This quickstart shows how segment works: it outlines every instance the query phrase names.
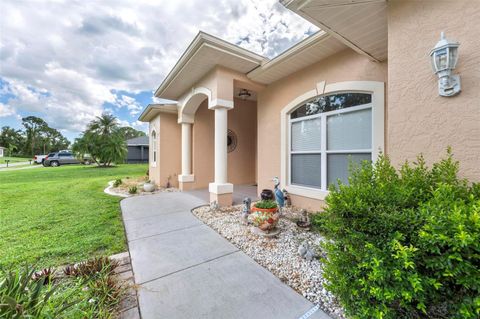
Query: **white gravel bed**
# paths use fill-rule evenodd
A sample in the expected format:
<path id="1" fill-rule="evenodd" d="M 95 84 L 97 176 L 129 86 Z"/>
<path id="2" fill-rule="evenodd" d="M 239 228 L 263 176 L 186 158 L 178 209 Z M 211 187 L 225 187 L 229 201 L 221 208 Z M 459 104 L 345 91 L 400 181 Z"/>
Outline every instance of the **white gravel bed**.
<path id="1" fill-rule="evenodd" d="M 209 206 L 203 206 L 192 211 L 195 216 L 211 227 L 258 263 L 267 269 L 282 281 L 291 287 L 313 303 L 317 304 L 333 318 L 345 318 L 343 310 L 333 295 L 324 288 L 325 282 L 322 270 L 322 263 L 316 258 L 309 262 L 298 255 L 298 247 L 302 242 L 307 241 L 311 247 L 318 247 L 321 242 L 327 240 L 317 233 L 298 228 L 295 223 L 299 215 L 299 209 L 287 209 L 284 215 L 279 221 L 278 226 L 281 230 L 278 236 L 269 238 L 252 234 L 250 230 L 251 225 L 245 225 L 240 218 L 242 205 L 212 211 Z M 321 250 L 317 252 L 318 256 L 322 254 Z"/>
<path id="2" fill-rule="evenodd" d="M 109 186 L 103 190 L 105 191 L 104 192 L 112 196 L 125 197 L 123 198 L 135 196 L 147 195 L 165 192 L 179 192 L 180 190 L 172 187 L 168 188 L 157 187 L 154 192 L 147 192 L 143 191 L 143 184 L 139 184 L 137 187 L 137 193 L 133 194 L 128 193 L 128 189 L 116 188 L 113 185 L 114 181 L 110 181 L 108 184 Z"/>

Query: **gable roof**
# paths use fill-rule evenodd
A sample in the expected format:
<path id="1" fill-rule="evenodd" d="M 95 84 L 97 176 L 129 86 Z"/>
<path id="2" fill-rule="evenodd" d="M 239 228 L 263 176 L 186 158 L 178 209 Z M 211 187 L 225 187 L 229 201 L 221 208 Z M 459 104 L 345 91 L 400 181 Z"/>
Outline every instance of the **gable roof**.
<path id="1" fill-rule="evenodd" d="M 301 41 L 271 60 L 263 64 L 247 74 L 248 77 L 254 81 L 264 84 L 269 84 L 300 70 L 310 65 L 320 61 L 333 54 L 347 48 L 345 45 L 324 31 L 321 30 Z"/>
<path id="2" fill-rule="evenodd" d="M 245 74 L 255 68 L 268 59 L 262 56 L 218 38 L 200 31 L 191 43 L 170 72 L 163 81 L 155 92 L 155 96 L 163 99 L 176 100 L 187 90 L 197 82 L 215 66 L 222 66 Z"/>
<path id="3" fill-rule="evenodd" d="M 126 140 L 127 146 L 149 146 L 149 137 L 147 136 L 142 136 L 138 137 L 136 137 L 134 138 Z"/>

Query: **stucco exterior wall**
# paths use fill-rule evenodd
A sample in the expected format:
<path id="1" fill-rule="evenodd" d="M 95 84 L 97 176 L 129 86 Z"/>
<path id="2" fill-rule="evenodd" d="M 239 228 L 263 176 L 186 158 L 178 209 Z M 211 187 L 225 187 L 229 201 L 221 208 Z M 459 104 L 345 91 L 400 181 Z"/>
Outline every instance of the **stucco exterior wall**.
<path id="1" fill-rule="evenodd" d="M 480 13 L 480 2 L 468 0 L 447 1 L 443 0 L 426 0 L 420 1 L 390 0 L 388 10 L 388 44 L 389 76 L 388 93 L 389 97 L 388 108 L 388 129 L 387 137 L 390 145 L 389 154 L 394 164 L 400 164 L 406 159 L 413 159 L 421 152 L 430 163 L 444 157 L 446 146 L 452 146 L 455 158 L 460 161 L 460 169 L 461 175 L 475 181 L 480 181 Z M 454 73 L 461 76 L 462 93 L 454 97 L 439 97 L 437 86 L 437 77 L 432 71 L 429 56 L 430 51 L 439 40 L 441 31 L 445 31 L 447 38 L 460 42 L 458 63 Z"/>
<path id="2" fill-rule="evenodd" d="M 195 120 L 192 131 L 192 169 L 195 179 L 193 183 L 192 189 L 204 188 L 208 188 L 208 184 L 214 180 L 214 111 L 208 109 L 207 101 L 205 100 L 198 108 L 195 114 Z"/>
<path id="3" fill-rule="evenodd" d="M 373 62 L 349 49 L 347 49 L 339 53 L 311 66 L 293 74 L 270 85 L 258 94 L 257 120 L 258 126 L 257 146 L 258 166 L 258 192 L 265 188 L 273 189 L 273 184 L 271 180 L 274 176 L 280 177 L 281 146 L 280 117 L 281 110 L 291 101 L 306 92 L 315 89 L 317 83 L 324 81 L 328 84 L 337 82 L 350 81 L 387 81 L 387 64 Z M 297 195 L 292 195 L 292 204 L 311 209 L 321 209 L 323 201 L 307 199 Z"/>
<path id="4" fill-rule="evenodd" d="M 181 170 L 181 128 L 179 124 L 177 124 L 177 114 L 170 114 L 164 113 L 155 117 L 149 124 L 150 147 L 149 152 L 149 178 L 158 186 L 165 187 L 169 176 L 171 177 L 170 182 L 173 187 L 178 187 L 178 175 Z M 151 135 L 153 130 L 155 130 L 157 137 L 157 160 L 155 165 L 153 162 L 153 148 Z"/>
<path id="5" fill-rule="evenodd" d="M 234 108 L 228 112 L 228 128 L 232 130 L 237 136 L 237 145 L 236 149 L 228 154 L 228 180 L 235 185 L 252 184 L 256 182 L 256 150 L 257 116 L 256 101 L 246 101 L 239 99 L 234 99 Z"/>
<path id="6" fill-rule="evenodd" d="M 181 171 L 181 125 L 177 123 L 177 114 L 169 114 L 165 113 L 160 115 L 160 144 L 161 150 L 159 155 L 160 163 L 160 169 L 159 184 L 164 187 L 169 179 L 171 186 L 178 187 L 178 175 Z"/>
<path id="7" fill-rule="evenodd" d="M 235 184 L 253 184 L 256 179 L 256 123 L 256 102 L 252 101 L 246 101 L 234 99 L 234 108 L 228 112 L 228 128 L 234 131 L 237 136 L 237 148 L 232 152 L 228 153 L 228 182 Z M 192 189 L 207 188 L 209 183 L 214 182 L 214 110 L 207 109 L 207 101 L 204 101 L 199 107 L 195 115 L 195 122 L 193 126 L 193 172 L 195 179 Z"/>

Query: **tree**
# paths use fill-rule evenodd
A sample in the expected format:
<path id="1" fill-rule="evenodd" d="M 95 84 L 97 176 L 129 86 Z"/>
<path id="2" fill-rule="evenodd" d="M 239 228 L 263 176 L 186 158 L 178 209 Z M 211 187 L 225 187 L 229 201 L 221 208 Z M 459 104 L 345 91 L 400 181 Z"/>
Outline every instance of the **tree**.
<path id="1" fill-rule="evenodd" d="M 23 135 L 21 130 L 17 130 L 8 126 L 3 126 L 0 132 L 0 146 L 6 147 L 9 151 L 9 156 L 12 156 L 14 152 L 21 149 L 24 145 L 25 139 Z"/>
<path id="2" fill-rule="evenodd" d="M 120 127 L 120 132 L 124 137 L 125 141 L 126 140 L 137 137 L 146 136 L 146 133 L 135 129 L 131 127 L 125 126 L 127 127 Z"/>
<path id="3" fill-rule="evenodd" d="M 81 137 L 76 139 L 72 149 L 77 156 L 83 157 L 88 154 L 97 165 L 105 167 L 110 166 L 114 163 L 120 163 L 125 159 L 127 152 L 126 142 L 120 130 L 117 119 L 112 115 L 105 113 L 88 124 L 86 129 Z"/>
<path id="4" fill-rule="evenodd" d="M 40 132 L 49 126 L 43 119 L 33 116 L 29 116 L 22 119 L 22 124 L 25 128 L 26 132 L 26 137 L 27 141 L 25 145 L 25 152 L 33 156 L 38 148 L 38 144 L 37 143 L 40 137 Z"/>

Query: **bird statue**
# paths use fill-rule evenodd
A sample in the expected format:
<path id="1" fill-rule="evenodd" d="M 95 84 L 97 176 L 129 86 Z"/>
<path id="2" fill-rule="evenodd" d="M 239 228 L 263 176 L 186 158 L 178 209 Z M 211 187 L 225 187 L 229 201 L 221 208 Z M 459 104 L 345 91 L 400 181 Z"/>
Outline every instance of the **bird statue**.
<path id="1" fill-rule="evenodd" d="M 276 200 L 277 203 L 280 208 L 283 208 L 285 204 L 285 200 L 284 195 L 281 189 L 280 188 L 280 182 L 278 177 L 274 177 L 272 181 L 274 182 L 274 192 Z"/>
<path id="2" fill-rule="evenodd" d="M 251 199 L 249 197 L 245 197 L 243 201 L 244 206 L 243 206 L 241 214 L 241 217 L 244 223 L 244 224 L 248 224 L 248 217 L 250 214 Z"/>

